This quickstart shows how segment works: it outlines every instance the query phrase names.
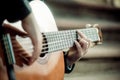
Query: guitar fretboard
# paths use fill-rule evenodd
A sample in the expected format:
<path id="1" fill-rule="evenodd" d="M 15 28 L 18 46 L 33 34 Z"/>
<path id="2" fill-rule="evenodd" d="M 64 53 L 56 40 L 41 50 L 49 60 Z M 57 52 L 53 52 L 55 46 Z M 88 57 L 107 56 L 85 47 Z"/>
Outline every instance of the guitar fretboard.
<path id="1" fill-rule="evenodd" d="M 79 38 L 80 38 L 77 33 L 77 31 L 78 30 L 67 30 L 65 31 L 51 32 L 43 33 L 44 39 L 44 41 L 42 53 L 49 53 L 55 51 L 62 50 L 66 48 L 72 47 L 74 45 L 74 41 L 78 39 Z M 89 39 L 93 42 L 100 41 L 100 38 L 98 33 L 98 29 L 96 28 L 89 28 L 87 29 L 79 29 L 78 31 L 80 31 Z"/>
<path id="2" fill-rule="evenodd" d="M 52 32 L 48 32 L 42 33 L 43 35 L 43 48 L 41 54 L 44 54 L 53 52 L 61 50 L 66 49 L 73 46 L 74 45 L 74 41 L 78 39 L 79 38 L 80 38 L 77 33 L 77 31 L 81 31 L 91 42 L 98 42 L 100 41 L 100 37 L 98 28 L 86 28 L 86 29 L 70 30 L 58 31 Z M 30 46 L 31 40 L 29 38 L 23 39 L 25 38 L 17 37 L 18 42 L 25 48 L 28 48 L 29 47 L 29 49 L 26 49 L 30 51 L 31 51 L 33 47 L 32 46 L 31 44 Z M 27 47 L 24 46 L 28 45 L 28 47 Z"/>

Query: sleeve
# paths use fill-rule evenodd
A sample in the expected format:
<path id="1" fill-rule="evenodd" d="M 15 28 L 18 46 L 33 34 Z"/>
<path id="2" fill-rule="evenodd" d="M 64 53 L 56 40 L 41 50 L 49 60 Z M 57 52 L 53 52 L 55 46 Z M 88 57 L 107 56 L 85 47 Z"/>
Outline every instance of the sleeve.
<path id="1" fill-rule="evenodd" d="M 24 19 L 26 17 L 31 13 L 31 8 L 28 1 L 26 0 L 4 0 L 6 1 L 5 5 L 6 3 L 5 11 L 4 9 L 6 17 L 8 21 L 13 22 Z"/>
<path id="2" fill-rule="evenodd" d="M 67 54 L 66 52 L 62 52 L 64 53 L 64 57 L 65 69 L 65 73 L 67 73 L 67 74 L 72 72 L 75 66 L 75 64 L 71 65 L 67 65 L 67 60 L 66 62 Z"/>

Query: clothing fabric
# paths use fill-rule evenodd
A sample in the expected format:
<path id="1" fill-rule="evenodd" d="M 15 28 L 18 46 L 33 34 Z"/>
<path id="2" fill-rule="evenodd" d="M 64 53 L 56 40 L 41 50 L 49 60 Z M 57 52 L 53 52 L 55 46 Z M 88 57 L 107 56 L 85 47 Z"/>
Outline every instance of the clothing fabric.
<path id="1" fill-rule="evenodd" d="M 70 73 L 72 72 L 75 66 L 75 64 L 71 65 L 67 65 L 67 60 L 66 62 L 67 56 L 68 53 L 64 51 L 63 54 L 64 52 L 64 59 L 65 69 L 65 73 L 69 74 Z"/>
<path id="2" fill-rule="evenodd" d="M 0 24 L 1 26 L 3 22 L 6 18 L 9 22 L 13 22 L 24 19 L 29 13 L 30 15 L 31 9 L 29 5 L 29 1 L 27 0 L 0 0 L 0 11 L 1 9 L 0 14 Z"/>

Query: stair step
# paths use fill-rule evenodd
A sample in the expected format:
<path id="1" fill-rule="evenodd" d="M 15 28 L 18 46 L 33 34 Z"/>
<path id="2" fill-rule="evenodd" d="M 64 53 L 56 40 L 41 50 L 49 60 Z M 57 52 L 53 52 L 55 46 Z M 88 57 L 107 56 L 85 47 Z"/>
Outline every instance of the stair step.
<path id="1" fill-rule="evenodd" d="M 100 59 L 94 59 L 82 60 L 76 63 L 76 65 L 72 73 L 68 74 L 65 74 L 65 80 L 108 80 L 106 79 L 111 80 L 120 80 L 120 66 L 119 62 L 120 64 L 120 59 L 110 58 L 112 59 L 108 58 L 110 59 L 103 58 L 105 59 L 102 58 Z"/>
<path id="2" fill-rule="evenodd" d="M 72 74 L 74 73 L 66 74 L 65 73 L 65 77 L 64 80 L 120 80 L 120 73 L 118 72 L 109 72 L 111 73 L 107 72 L 102 72 L 104 73 L 94 73 L 88 74 L 90 73 L 86 74 L 76 73 Z"/>
<path id="3" fill-rule="evenodd" d="M 103 43 L 99 45 L 95 46 L 91 48 L 89 48 L 88 53 L 82 58 L 113 58 L 111 57 L 115 58 L 119 58 L 120 56 L 120 43 L 118 42 L 112 42 L 114 41 L 111 42 L 107 41 L 109 42 L 104 42 L 103 40 Z"/>

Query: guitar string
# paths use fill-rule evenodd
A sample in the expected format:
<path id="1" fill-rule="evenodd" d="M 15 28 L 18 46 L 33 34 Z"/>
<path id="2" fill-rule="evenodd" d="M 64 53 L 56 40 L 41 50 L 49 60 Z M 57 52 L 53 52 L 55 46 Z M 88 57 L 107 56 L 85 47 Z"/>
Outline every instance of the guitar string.
<path id="1" fill-rule="evenodd" d="M 6 51 L 5 49 L 6 52 L 9 64 L 11 64 L 15 63 L 14 53 L 12 47 L 11 40 L 10 39 L 10 35 L 9 34 L 5 34 L 4 36 L 3 34 L 3 40 L 5 47 Z"/>
<path id="2" fill-rule="evenodd" d="M 59 34 L 58 36 L 54 36 L 54 38 L 55 38 L 56 42 L 54 42 L 54 39 L 52 39 L 52 41 L 51 42 L 48 42 L 48 45 L 50 48 L 49 48 L 50 50 L 48 52 L 52 52 L 55 51 L 70 47 L 71 45 L 68 45 L 71 44 L 70 42 L 72 41 L 72 44 L 76 38 L 75 36 L 72 36 L 73 35 L 73 31 L 72 32 L 71 31 L 70 32 L 69 31 L 66 32 L 66 34 L 62 32 L 62 34 Z M 47 37 L 49 41 L 50 38 L 48 38 L 48 35 Z M 55 33 L 54 35 L 57 35 L 57 33 Z M 53 44 L 51 45 L 51 44 Z M 75 31 L 74 31 L 75 32 Z M 74 35 L 75 35 L 75 34 Z M 53 37 L 52 37 L 53 38 Z M 62 39 L 61 38 L 62 38 Z M 57 45 L 56 45 L 57 44 Z M 47 51 L 46 51 L 47 52 Z"/>
<path id="3" fill-rule="evenodd" d="M 72 40 L 72 37 L 71 38 L 70 37 L 69 38 L 68 37 L 67 38 L 65 36 L 69 36 L 74 33 L 68 31 L 67 32 L 62 32 L 62 34 L 59 35 L 59 32 L 58 33 L 56 32 L 56 33 L 54 33 L 54 35 L 59 35 L 59 36 L 52 36 L 51 35 L 49 36 L 49 35 L 47 35 L 47 40 L 50 40 L 52 38 L 53 39 L 52 41 L 49 41 L 49 42 L 45 41 L 46 39 L 45 38 L 46 36 L 44 36 L 44 40 L 43 41 L 44 41 L 43 46 L 46 46 L 42 48 L 43 51 L 47 50 L 49 44 L 49 48 L 56 48 L 56 46 L 53 45 L 53 46 L 50 46 L 51 44 L 59 44 L 61 42 L 61 43 L 68 42 L 69 41 Z M 23 42 L 23 41 L 20 40 L 21 38 L 19 38 L 20 41 Z M 60 37 L 62 38 L 62 41 L 60 41 L 61 40 Z M 53 41 L 56 39 L 56 42 Z M 27 43 L 30 43 L 28 42 L 29 40 L 27 41 L 27 43 L 26 43 L 27 44 Z M 68 34 L 68 33 L 71 33 L 71 34 Z M 63 34 L 64 34 L 64 37 L 63 37 Z M 52 52 L 55 50 L 52 50 Z M 51 52 L 51 51 L 48 51 L 48 52 Z M 54 40 L 53 37 L 55 38 Z M 48 39 L 48 38 L 50 38 Z M 58 41 L 58 40 L 60 40 Z M 74 34 L 75 35 L 75 34 Z M 67 38 L 68 38 L 68 39 Z M 69 43 L 70 44 L 70 43 Z M 62 44 L 63 45 L 63 44 Z M 32 47 L 31 47 L 32 48 Z M 29 48 L 30 49 L 30 48 Z"/>
<path id="4" fill-rule="evenodd" d="M 73 30 L 69 30 L 65 32 L 65 31 L 59 31 L 59 32 L 48 32 L 48 33 L 44 33 L 45 36 L 44 37 L 45 40 L 43 40 L 44 42 L 43 42 L 43 46 L 45 46 L 48 47 L 48 44 L 52 44 L 52 43 L 57 44 L 59 43 L 59 41 L 58 42 L 52 42 L 54 40 L 53 38 L 55 38 L 56 40 L 59 40 L 61 36 L 65 35 L 65 36 L 69 36 L 69 34 L 66 34 L 68 32 L 71 31 L 70 33 L 72 33 Z M 85 30 L 80 30 L 85 33 L 84 34 L 86 34 L 89 35 L 90 32 L 88 30 L 86 31 Z M 49 41 L 49 43 L 46 41 L 45 40 L 49 40 L 45 38 L 47 36 L 47 38 L 51 39 L 51 40 Z M 59 35 L 59 37 L 57 36 L 58 34 L 63 33 L 63 34 Z M 50 43 L 51 41 L 52 43 Z M 94 34 L 94 33 L 91 33 Z M 90 36 L 90 37 L 92 37 Z M 91 32 L 92 32 L 92 31 Z M 87 33 L 86 32 L 87 32 Z M 51 36 L 52 35 L 52 36 Z M 54 35 L 54 36 L 53 36 Z M 64 39 L 64 38 L 63 38 Z M 53 40 L 52 39 L 53 39 Z M 66 42 L 66 41 L 65 41 Z M 44 48 L 43 49 L 44 49 Z M 46 50 L 47 50 L 47 49 Z"/>

